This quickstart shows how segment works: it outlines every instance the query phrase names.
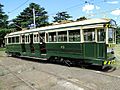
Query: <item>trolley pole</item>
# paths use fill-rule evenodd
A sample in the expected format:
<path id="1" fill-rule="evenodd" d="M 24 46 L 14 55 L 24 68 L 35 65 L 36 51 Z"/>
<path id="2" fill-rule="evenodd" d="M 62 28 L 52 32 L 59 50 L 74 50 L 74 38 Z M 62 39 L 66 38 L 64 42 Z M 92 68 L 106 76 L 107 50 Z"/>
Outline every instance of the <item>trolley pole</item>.
<path id="1" fill-rule="evenodd" d="M 33 7 L 33 20 L 34 28 L 36 28 L 35 17 L 35 9 Z"/>

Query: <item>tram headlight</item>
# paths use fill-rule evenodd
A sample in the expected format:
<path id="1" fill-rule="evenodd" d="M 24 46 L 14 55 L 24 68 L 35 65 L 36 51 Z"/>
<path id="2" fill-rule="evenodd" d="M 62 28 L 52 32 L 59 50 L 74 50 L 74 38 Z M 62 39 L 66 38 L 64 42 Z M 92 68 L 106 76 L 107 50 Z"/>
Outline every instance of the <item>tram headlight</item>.
<path id="1" fill-rule="evenodd" d="M 107 53 L 110 53 L 114 54 L 114 49 L 112 48 L 107 48 Z"/>

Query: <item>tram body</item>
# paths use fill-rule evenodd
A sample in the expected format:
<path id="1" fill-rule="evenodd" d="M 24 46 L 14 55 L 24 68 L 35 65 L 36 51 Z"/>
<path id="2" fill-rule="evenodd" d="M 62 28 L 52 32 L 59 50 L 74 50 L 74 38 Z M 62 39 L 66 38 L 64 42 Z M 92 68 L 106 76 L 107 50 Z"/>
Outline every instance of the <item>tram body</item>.
<path id="1" fill-rule="evenodd" d="M 116 29 L 116 23 L 114 20 L 110 19 L 104 19 L 101 18 L 97 19 L 90 19 L 82 21 L 68 23 L 66 24 L 55 25 L 28 30 L 16 32 L 11 33 L 5 36 L 6 52 L 7 54 L 15 56 L 22 56 L 35 58 L 39 58 L 45 60 L 47 60 L 51 58 L 61 59 L 62 58 L 66 60 L 70 60 L 73 62 L 93 64 L 104 66 L 114 64 L 115 60 L 114 52 L 114 48 L 116 43 L 116 32 L 115 27 Z"/>

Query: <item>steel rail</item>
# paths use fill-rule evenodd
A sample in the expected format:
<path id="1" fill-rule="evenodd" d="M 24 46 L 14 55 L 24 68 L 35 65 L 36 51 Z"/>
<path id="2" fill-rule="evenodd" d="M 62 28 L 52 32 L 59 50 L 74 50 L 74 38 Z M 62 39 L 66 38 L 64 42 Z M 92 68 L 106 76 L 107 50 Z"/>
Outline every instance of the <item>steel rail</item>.
<path id="1" fill-rule="evenodd" d="M 17 75 L 11 70 L 9 69 L 10 68 L 2 64 L 0 64 L 0 66 L 1 66 L 7 70 L 13 75 L 23 82 L 33 90 L 38 90 L 36 88 L 31 85 L 31 84 L 27 82 L 22 78 Z"/>

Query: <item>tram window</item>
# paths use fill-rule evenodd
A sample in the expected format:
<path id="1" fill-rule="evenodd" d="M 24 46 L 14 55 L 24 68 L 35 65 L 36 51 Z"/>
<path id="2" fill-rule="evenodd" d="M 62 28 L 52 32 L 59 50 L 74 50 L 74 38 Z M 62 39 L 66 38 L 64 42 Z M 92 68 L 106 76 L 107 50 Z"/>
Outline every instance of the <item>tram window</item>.
<path id="1" fill-rule="evenodd" d="M 48 42 L 48 33 L 46 33 L 46 42 Z"/>
<path id="2" fill-rule="evenodd" d="M 15 37 L 12 37 L 12 43 L 15 43 Z"/>
<path id="3" fill-rule="evenodd" d="M 8 41 L 8 43 L 11 43 L 11 38 L 9 36 Z"/>
<path id="4" fill-rule="evenodd" d="M 26 42 L 25 41 L 25 36 L 23 34 L 22 39 L 22 43 Z"/>
<path id="5" fill-rule="evenodd" d="M 49 35 L 49 42 L 56 42 L 57 40 L 56 36 L 56 32 L 50 32 Z"/>
<path id="6" fill-rule="evenodd" d="M 34 37 L 34 42 L 39 42 L 39 38 L 38 34 L 35 34 Z"/>
<path id="7" fill-rule="evenodd" d="M 29 35 L 25 36 L 25 42 L 28 43 L 29 43 Z"/>
<path id="8" fill-rule="evenodd" d="M 36 38 L 37 36 L 37 42 L 39 42 L 39 35 L 37 33 Z"/>
<path id="9" fill-rule="evenodd" d="M 67 42 L 67 31 L 60 31 L 62 32 L 58 32 L 58 42 Z"/>
<path id="10" fill-rule="evenodd" d="M 30 39 L 29 35 L 28 34 L 28 40 L 26 41 L 30 42 L 29 38 Z"/>
<path id="11" fill-rule="evenodd" d="M 87 29 L 85 30 L 84 31 L 84 41 L 95 41 L 95 29 Z"/>
<path id="12" fill-rule="evenodd" d="M 99 29 L 97 32 L 97 36 L 98 34 L 97 39 L 100 43 L 100 41 L 105 41 L 105 36 L 106 38 L 104 29 Z"/>
<path id="13" fill-rule="evenodd" d="M 114 43 L 115 41 L 115 33 L 114 29 L 110 28 L 109 27 L 108 34 L 108 42 L 110 43 Z"/>
<path id="14" fill-rule="evenodd" d="M 45 42 L 45 33 L 40 33 L 40 38 L 39 36 L 40 42 Z M 46 40 L 48 43 L 47 36 L 48 38 L 48 34 L 46 34 Z"/>
<path id="15" fill-rule="evenodd" d="M 69 41 L 72 42 L 80 42 L 80 30 L 73 30 L 69 31 Z"/>
<path id="16" fill-rule="evenodd" d="M 19 43 L 19 36 L 17 36 L 16 39 L 16 43 Z"/>

